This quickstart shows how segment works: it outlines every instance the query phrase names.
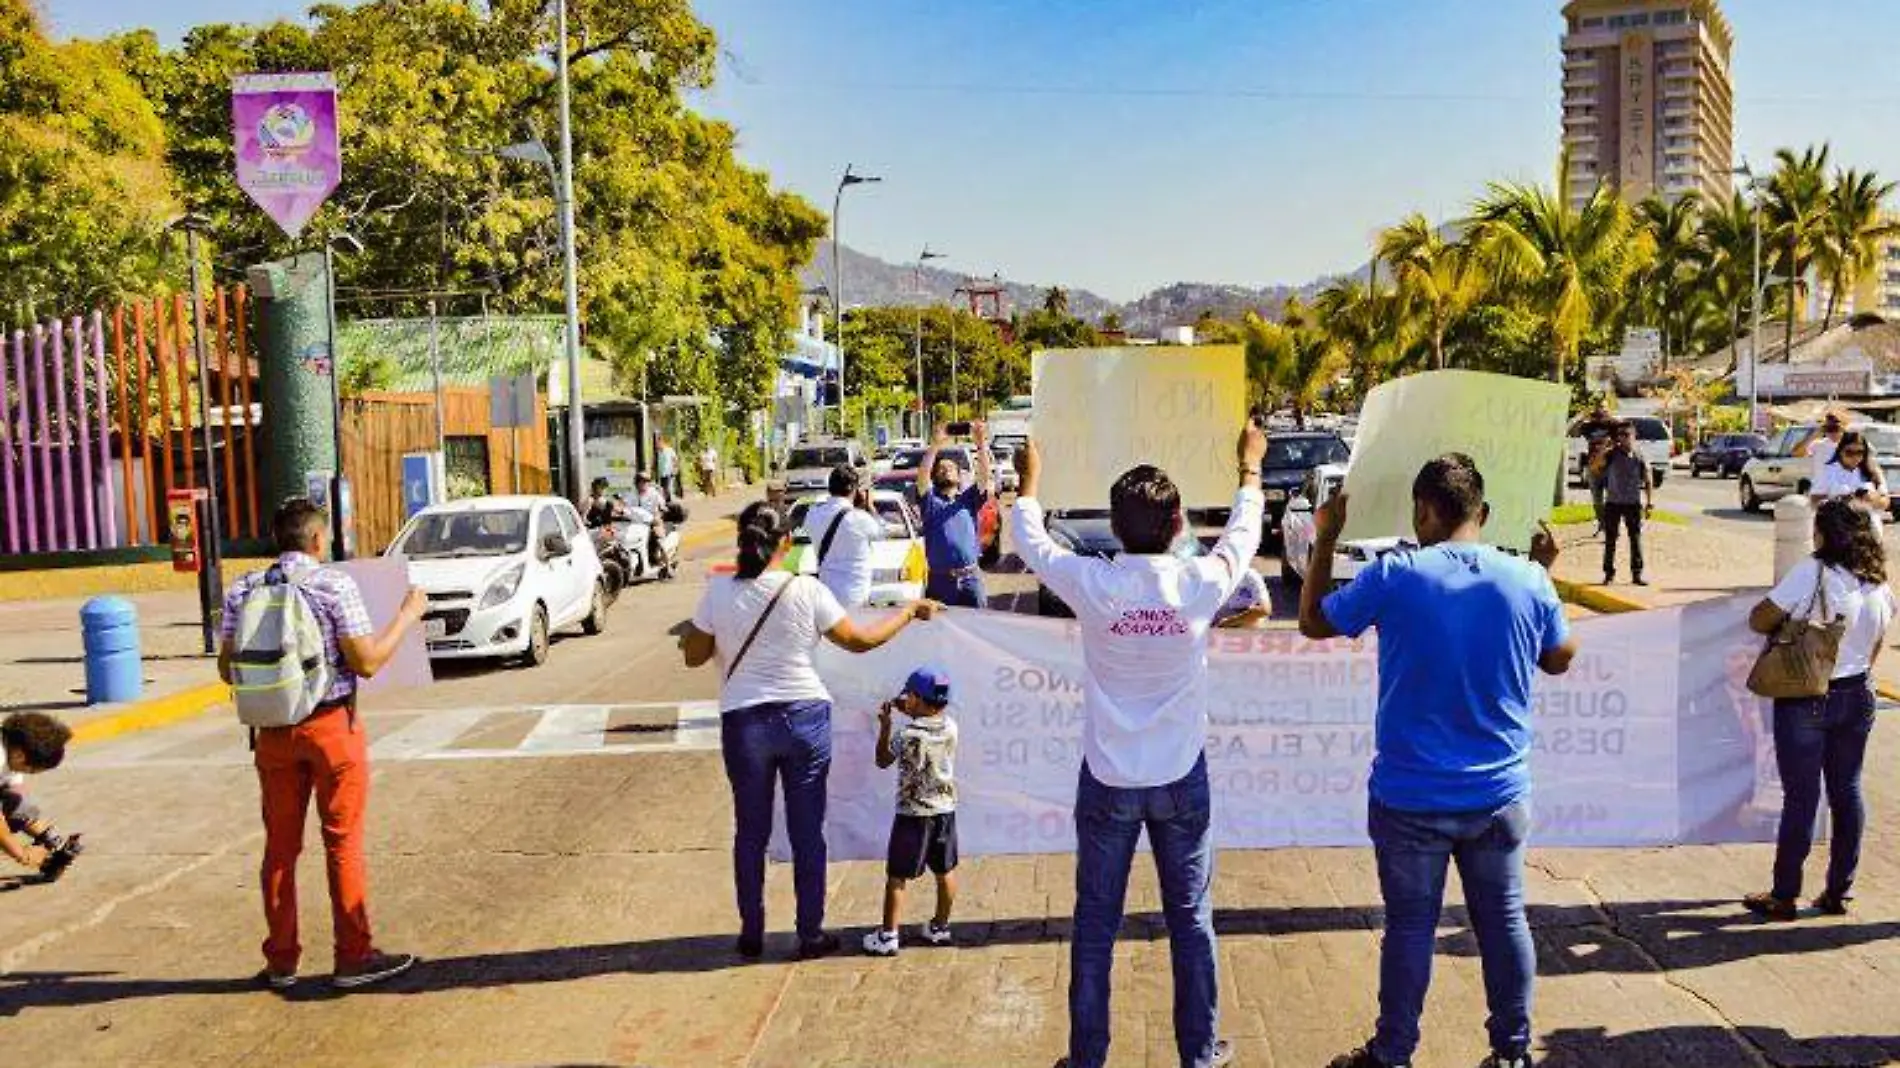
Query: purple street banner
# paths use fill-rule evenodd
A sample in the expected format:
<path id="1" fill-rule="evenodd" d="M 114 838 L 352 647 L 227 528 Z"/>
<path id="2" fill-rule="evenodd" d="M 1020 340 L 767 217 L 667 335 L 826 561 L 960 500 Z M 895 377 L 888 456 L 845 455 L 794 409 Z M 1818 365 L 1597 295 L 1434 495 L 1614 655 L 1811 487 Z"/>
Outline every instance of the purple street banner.
<path id="1" fill-rule="evenodd" d="M 341 167 L 334 75 L 327 72 L 299 73 L 237 75 L 232 81 L 232 108 L 237 180 L 240 187 L 292 238 L 297 237 L 340 182 Z"/>

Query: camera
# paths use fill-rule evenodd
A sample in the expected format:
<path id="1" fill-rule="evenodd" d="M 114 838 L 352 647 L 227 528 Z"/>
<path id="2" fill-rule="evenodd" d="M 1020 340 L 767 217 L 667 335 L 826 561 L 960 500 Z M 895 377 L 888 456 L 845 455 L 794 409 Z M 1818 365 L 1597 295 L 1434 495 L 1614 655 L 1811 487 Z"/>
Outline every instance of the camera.
<path id="1" fill-rule="evenodd" d="M 962 437 L 970 435 L 972 431 L 972 423 L 968 421 L 953 421 L 946 425 L 945 430 L 946 434 L 953 437 Z"/>

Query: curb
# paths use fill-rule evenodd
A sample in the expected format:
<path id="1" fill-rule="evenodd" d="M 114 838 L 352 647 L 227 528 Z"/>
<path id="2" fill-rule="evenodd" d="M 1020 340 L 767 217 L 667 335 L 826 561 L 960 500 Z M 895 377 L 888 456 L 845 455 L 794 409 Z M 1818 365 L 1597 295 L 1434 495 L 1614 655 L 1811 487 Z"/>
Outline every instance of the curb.
<path id="1" fill-rule="evenodd" d="M 81 723 L 73 727 L 73 744 L 95 743 L 128 734 L 164 727 L 202 714 L 230 700 L 229 686 L 222 682 L 216 682 L 162 697 L 128 704 L 115 711 Z"/>
<path id="2" fill-rule="evenodd" d="M 681 537 L 680 553 L 696 550 L 723 540 L 728 540 L 735 535 L 736 526 L 732 521 L 723 519 L 699 529 L 683 533 Z"/>
<path id="3" fill-rule="evenodd" d="M 1620 614 L 1649 610 L 1652 606 L 1600 588 L 1563 580 L 1553 580 L 1561 599 L 1603 614 Z M 1876 681 L 1874 688 L 1878 696 L 1886 701 L 1900 703 L 1900 688 L 1886 682 Z"/>

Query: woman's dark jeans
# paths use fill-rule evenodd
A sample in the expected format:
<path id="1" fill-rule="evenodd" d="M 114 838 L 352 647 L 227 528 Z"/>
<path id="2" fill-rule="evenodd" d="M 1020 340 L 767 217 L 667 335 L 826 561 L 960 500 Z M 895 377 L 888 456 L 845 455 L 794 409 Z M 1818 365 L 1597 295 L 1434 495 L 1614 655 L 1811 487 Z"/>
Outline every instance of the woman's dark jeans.
<path id="1" fill-rule="evenodd" d="M 759 938 L 765 931 L 764 891 L 767 848 L 772 830 L 775 780 L 783 781 L 787 830 L 793 857 L 798 936 L 806 942 L 822 935 L 825 912 L 827 849 L 823 833 L 832 750 L 830 702 L 819 701 L 759 704 L 722 716 L 722 753 L 733 795 L 735 818 L 733 857 L 736 897 L 744 937 Z"/>
<path id="2" fill-rule="evenodd" d="M 1844 899 L 1851 890 L 1859 861 L 1865 815 L 1861 778 L 1865 754 L 1875 717 L 1875 698 L 1866 675 L 1834 680 L 1826 697 L 1777 700 L 1774 704 L 1774 732 L 1777 762 L 1785 794 L 1774 869 L 1773 895 L 1784 900 L 1796 900 L 1802 891 L 1803 867 L 1811 849 L 1823 783 L 1833 819 L 1826 893 Z"/>

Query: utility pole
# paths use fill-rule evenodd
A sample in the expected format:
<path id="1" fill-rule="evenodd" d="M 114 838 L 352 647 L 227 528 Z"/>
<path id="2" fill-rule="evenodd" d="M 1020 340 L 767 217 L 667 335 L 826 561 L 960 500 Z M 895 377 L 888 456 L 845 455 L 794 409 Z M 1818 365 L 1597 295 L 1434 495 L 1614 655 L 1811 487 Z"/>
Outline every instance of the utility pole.
<path id="1" fill-rule="evenodd" d="M 446 466 L 445 397 L 440 361 L 436 302 L 432 297 L 427 303 L 429 318 L 429 350 L 435 400 L 434 421 L 435 425 L 436 451 L 442 462 Z M 446 492 L 447 487 L 439 487 Z"/>
<path id="2" fill-rule="evenodd" d="M 326 327 L 332 409 L 332 428 L 334 463 L 330 485 L 329 509 L 332 527 L 331 557 L 335 562 L 348 559 L 342 502 L 344 475 L 344 459 L 340 386 L 340 361 L 336 343 L 337 321 L 333 247 L 337 234 L 325 234 L 323 251 L 327 302 Z"/>
<path id="3" fill-rule="evenodd" d="M 842 265 L 841 257 L 840 216 L 843 191 L 851 186 L 882 181 L 880 177 L 855 174 L 849 163 L 841 178 L 835 194 L 831 229 L 832 233 L 833 273 L 831 291 L 836 328 L 839 372 L 837 416 L 839 436 L 845 436 L 846 369 L 843 312 Z"/>
<path id="4" fill-rule="evenodd" d="M 567 0 L 556 0 L 557 39 L 556 43 L 557 73 L 559 82 L 560 168 L 559 194 L 564 268 L 565 330 L 568 394 L 567 442 L 568 450 L 568 497 L 578 504 L 583 500 L 587 485 L 584 454 L 584 419 L 581 393 L 576 246 L 575 235 L 570 76 L 568 54 Z"/>
<path id="5" fill-rule="evenodd" d="M 923 265 L 931 260 L 945 258 L 944 254 L 933 252 L 927 242 L 919 256 L 914 274 L 917 285 L 919 300 L 914 341 L 914 353 L 917 406 L 916 436 L 923 439 L 926 408 L 923 374 L 921 358 L 922 350 L 922 329 L 924 314 L 923 296 L 925 291 L 922 274 Z"/>
<path id="6" fill-rule="evenodd" d="M 198 244 L 199 232 L 207 223 L 203 218 L 187 215 L 178 225 L 185 230 L 192 292 L 194 337 L 199 391 L 199 420 L 205 460 L 205 545 L 201 555 L 199 582 L 203 652 L 208 655 L 214 652 L 213 607 L 218 604 L 222 588 L 221 573 L 221 525 L 219 510 L 218 466 L 214 455 L 209 410 L 209 385 L 204 305 Z"/>

